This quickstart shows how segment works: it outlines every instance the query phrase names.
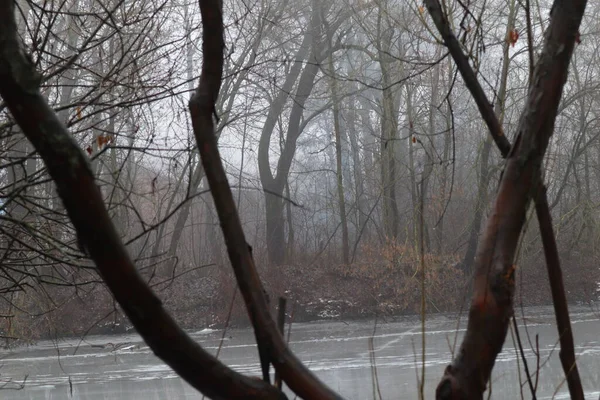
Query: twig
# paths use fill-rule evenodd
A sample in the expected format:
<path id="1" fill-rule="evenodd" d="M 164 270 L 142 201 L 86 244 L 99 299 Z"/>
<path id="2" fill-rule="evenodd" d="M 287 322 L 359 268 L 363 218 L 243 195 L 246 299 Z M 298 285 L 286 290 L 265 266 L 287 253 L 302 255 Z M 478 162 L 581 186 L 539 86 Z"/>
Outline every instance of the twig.
<path id="1" fill-rule="evenodd" d="M 226 319 L 221 336 L 219 343 L 219 345 L 215 354 L 215 356 L 218 360 L 222 348 L 227 331 L 231 318 L 233 309 L 237 295 L 238 291 L 237 286 L 234 290 L 234 292 L 229 305 Z M 205 396 L 203 394 L 202 399 L 203 400 L 204 400 Z"/>
<path id="2" fill-rule="evenodd" d="M 219 343 L 215 357 L 218 358 L 222 349 L 222 348 L 224 341 L 231 319 L 233 309 L 237 295 L 238 291 L 237 286 L 234 291 L 234 293 L 230 302 L 226 319 L 225 323 Z"/>
<path id="3" fill-rule="evenodd" d="M 514 334 L 514 330 L 512 326 L 510 326 L 510 330 L 511 336 L 513 342 L 515 353 L 515 357 L 517 364 L 518 381 L 519 385 L 518 384 L 520 396 L 522 400 L 524 399 L 523 392 L 523 384 L 521 374 L 521 369 L 520 365 L 519 360 L 518 346 L 516 344 Z"/>
<path id="4" fill-rule="evenodd" d="M 536 400 L 536 391 L 531 380 L 531 376 L 529 371 L 528 364 L 524 351 L 520 337 L 520 335 L 517 324 L 516 319 L 513 314 L 512 320 L 514 333 L 515 334 L 518 347 L 521 357 L 523 361 L 524 369 L 529 386 L 532 396 L 532 400 Z"/>

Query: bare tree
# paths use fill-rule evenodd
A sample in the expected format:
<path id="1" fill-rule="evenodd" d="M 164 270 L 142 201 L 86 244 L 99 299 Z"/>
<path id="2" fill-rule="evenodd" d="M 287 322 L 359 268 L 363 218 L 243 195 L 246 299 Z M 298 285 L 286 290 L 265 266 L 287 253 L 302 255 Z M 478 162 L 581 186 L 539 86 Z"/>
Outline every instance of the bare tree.
<path id="1" fill-rule="evenodd" d="M 462 51 L 437 0 L 427 0 L 427 7 L 438 29 L 442 35 L 476 101 L 493 137 L 506 157 L 507 161 L 493 209 L 477 252 L 474 282 L 474 291 L 466 334 L 459 351 L 452 364 L 448 366 L 436 392 L 436 397 L 442 399 L 465 398 L 482 398 L 498 353 L 502 348 L 513 311 L 512 307 L 515 281 L 515 253 L 530 201 L 535 198 L 553 292 L 555 309 L 561 344 L 561 357 L 572 398 L 583 399 L 583 393 L 574 357 L 572 336 L 558 261 L 542 177 L 541 166 L 551 136 L 576 39 L 587 1 L 565 3 L 558 1 L 554 3 L 542 53 L 533 73 L 527 102 L 521 117 L 514 146 L 508 152 L 509 145 L 497 119 Z"/>

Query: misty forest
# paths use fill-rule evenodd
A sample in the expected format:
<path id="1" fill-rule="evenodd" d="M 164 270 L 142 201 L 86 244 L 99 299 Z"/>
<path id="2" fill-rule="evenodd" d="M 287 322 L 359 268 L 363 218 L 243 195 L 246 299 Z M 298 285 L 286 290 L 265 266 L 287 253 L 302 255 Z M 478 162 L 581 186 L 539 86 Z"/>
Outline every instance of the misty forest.
<path id="1" fill-rule="evenodd" d="M 197 0 L 0 0 L 0 366 L 0 396 L 19 399 L 184 399 L 385 399 L 392 398 L 483 399 L 598 399 L 600 389 L 600 123 L 600 3 L 586 0 Z"/>

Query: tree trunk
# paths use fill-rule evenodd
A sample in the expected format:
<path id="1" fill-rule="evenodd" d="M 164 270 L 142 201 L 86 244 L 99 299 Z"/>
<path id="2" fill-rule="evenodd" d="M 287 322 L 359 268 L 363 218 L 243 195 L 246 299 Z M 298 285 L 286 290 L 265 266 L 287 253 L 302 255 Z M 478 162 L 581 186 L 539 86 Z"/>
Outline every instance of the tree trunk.
<path id="1" fill-rule="evenodd" d="M 440 63 L 434 69 L 431 78 L 431 88 L 428 121 L 429 139 L 423 140 L 422 144 L 424 152 L 423 165 L 423 172 L 421 178 L 419 206 L 418 208 L 418 235 L 417 233 L 419 255 L 423 251 L 430 251 L 430 241 L 426 219 L 424 214 L 427 207 L 428 201 L 427 197 L 431 178 L 433 171 L 434 160 L 433 157 L 435 150 L 433 144 L 434 139 L 437 133 L 436 114 L 438 98 L 439 85 Z M 437 59 L 441 56 L 441 46 L 438 46 L 434 58 Z"/>
<path id="2" fill-rule="evenodd" d="M 384 10 L 380 5 L 377 24 L 378 42 L 377 46 L 382 78 L 382 92 L 381 105 L 382 109 L 381 124 L 381 173 L 383 196 L 383 222 L 385 234 L 388 239 L 394 240 L 398 237 L 399 221 L 399 215 L 396 194 L 396 154 L 395 150 L 397 131 L 397 115 L 395 106 L 391 71 L 393 64 L 389 56 L 393 31 L 391 27 L 382 27 L 382 22 Z"/>
<path id="3" fill-rule="evenodd" d="M 293 262 L 294 258 L 295 240 L 295 233 L 293 223 L 292 206 L 290 202 L 286 201 L 285 203 L 287 218 L 286 217 L 288 230 L 287 239 L 288 237 L 287 245 L 287 249 L 286 258 L 287 262 Z M 289 200 L 291 197 L 289 184 L 289 180 L 286 180 L 285 190 L 286 196 Z"/>
<path id="4" fill-rule="evenodd" d="M 526 101 L 517 126 L 517 136 L 511 148 L 506 152 L 507 160 L 494 203 L 475 257 L 474 291 L 469 311 L 467 329 L 452 364 L 447 367 L 436 391 L 436 399 L 482 399 L 489 382 L 496 359 L 504 344 L 510 321 L 514 314 L 513 303 L 514 299 L 516 270 L 515 259 L 530 203 L 535 196 L 540 229 L 543 233 L 545 253 L 550 272 L 554 272 L 553 296 L 562 302 L 556 305 L 557 321 L 561 324 L 568 319 L 558 260 L 542 175 L 544 158 L 552 135 L 572 55 L 586 4 L 585 0 L 575 0 L 567 2 L 557 1 L 553 4 L 550 25 L 544 37 L 544 48 L 536 65 Z M 584 399 L 574 358 L 572 343 L 565 343 L 567 337 L 572 338 L 568 322 L 559 333 L 562 349 L 560 354 L 572 397 L 576 399 Z M 426 0 L 427 7 L 438 28 L 455 53 L 457 40 L 443 31 L 448 28 L 447 21 L 440 22 L 443 12 L 438 2 Z M 503 137 L 500 123 L 489 111 L 495 112 L 481 106 L 481 114 L 491 126 L 501 128 L 492 132 L 495 138 Z M 483 93 L 480 86 L 472 93 Z M 478 102 L 483 105 L 483 99 L 479 97 Z"/>
<path id="5" fill-rule="evenodd" d="M 267 245 L 269 260 L 272 265 L 282 265 L 285 261 L 285 221 L 283 213 L 283 193 L 295 152 L 297 140 L 301 132 L 301 119 L 304 113 L 305 104 L 313 89 L 321 60 L 322 46 L 320 42 L 321 32 L 321 8 L 313 1 L 311 25 L 304 36 L 303 43 L 296 54 L 296 60 L 281 89 L 271 105 L 260 137 L 258 155 L 259 173 L 262 187 L 265 192 L 267 239 Z M 294 100 L 290 114 L 285 138 L 285 142 L 277 163 L 275 176 L 273 175 L 269 158 L 269 150 L 271 142 L 271 137 L 276 123 L 282 112 L 298 76 L 300 76 L 293 96 Z M 309 61 L 302 70 L 303 61 L 307 55 Z"/>
<path id="6" fill-rule="evenodd" d="M 283 200 L 280 196 L 269 193 L 265 193 L 266 211 L 267 246 L 269 260 L 272 265 L 283 265 L 285 262 L 285 250 L 286 246 L 285 239 L 285 222 L 283 216 Z"/>
<path id="7" fill-rule="evenodd" d="M 418 217 L 419 213 L 419 197 L 416 178 L 415 163 L 414 157 L 416 138 L 414 129 L 414 125 L 413 98 L 412 100 L 413 93 L 411 88 L 407 84 L 406 89 L 406 114 L 408 119 L 409 129 L 408 142 L 409 140 L 409 149 L 408 153 L 410 184 L 410 189 L 413 220 L 412 225 L 413 243 L 419 243 L 421 235 L 420 234 L 420 222 Z"/>
<path id="8" fill-rule="evenodd" d="M 437 223 L 436 232 L 437 250 L 439 254 L 444 254 L 445 250 L 444 241 L 444 221 L 447 209 L 446 208 L 450 199 L 446 200 L 447 187 L 448 183 L 448 166 L 450 161 L 450 152 L 452 145 L 452 129 L 451 106 L 451 98 L 449 95 L 446 101 L 445 124 L 446 131 L 443 135 L 443 150 L 441 168 L 440 199 L 441 199 L 440 208 L 440 212 Z M 448 70 L 447 79 L 444 86 L 445 90 L 450 90 L 452 84 L 454 72 L 452 66 L 452 62 L 449 58 L 448 63 Z M 457 160 L 451 160 L 453 163 Z"/>
<path id="9" fill-rule="evenodd" d="M 345 194 L 343 180 L 341 131 L 339 103 L 340 101 L 338 93 L 337 80 L 333 60 L 333 56 L 330 52 L 329 57 L 329 71 L 331 79 L 330 87 L 332 96 L 333 106 L 334 137 L 335 141 L 336 169 L 336 177 L 338 200 L 338 206 L 340 217 L 342 232 L 342 260 L 345 265 L 349 264 L 349 239 L 347 218 L 346 211 Z M 331 32 L 328 32 L 330 49 L 332 47 Z"/>
<path id="10" fill-rule="evenodd" d="M 357 213 L 358 232 L 363 232 L 357 240 L 364 238 L 368 238 L 367 221 L 368 205 L 365 196 L 364 173 L 369 170 L 362 162 L 360 155 L 360 149 L 357 135 L 356 122 L 357 115 L 354 101 L 349 100 L 349 110 L 346 114 L 346 133 L 350 143 L 352 159 L 355 196 L 355 201 Z M 363 152 L 368 152 L 364 148 Z"/>

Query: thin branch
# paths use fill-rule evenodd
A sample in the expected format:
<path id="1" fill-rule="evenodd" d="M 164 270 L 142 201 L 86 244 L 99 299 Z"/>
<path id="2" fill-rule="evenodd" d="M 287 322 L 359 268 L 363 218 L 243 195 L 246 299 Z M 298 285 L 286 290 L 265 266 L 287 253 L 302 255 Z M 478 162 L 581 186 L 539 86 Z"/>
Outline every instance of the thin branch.
<path id="1" fill-rule="evenodd" d="M 529 83 L 531 84 L 532 80 L 535 62 L 534 61 L 533 35 L 532 28 L 532 23 L 530 9 L 530 0 L 525 0 L 525 4 L 524 6 L 526 17 L 527 40 L 528 46 L 529 68 Z"/>
<path id="2" fill-rule="evenodd" d="M 450 24 L 442 9 L 438 0 L 425 0 L 425 4 L 450 53 L 453 58 L 462 77 L 467 87 L 471 93 L 483 119 L 488 127 L 491 134 L 503 157 L 507 155 L 510 149 L 510 144 L 504 133 L 503 129 L 499 121 L 494 112 L 493 106 L 488 99 L 480 84 L 474 71 L 469 62 L 468 58 L 464 53 L 458 40 L 452 31 Z"/>
<path id="3" fill-rule="evenodd" d="M 537 399 L 536 395 L 536 391 L 533 384 L 527 361 L 522 344 L 518 327 L 516 319 L 514 314 L 512 318 L 513 328 L 519 352 L 523 361 L 524 368 L 527 380 L 532 396 L 532 400 L 536 400 Z"/>

